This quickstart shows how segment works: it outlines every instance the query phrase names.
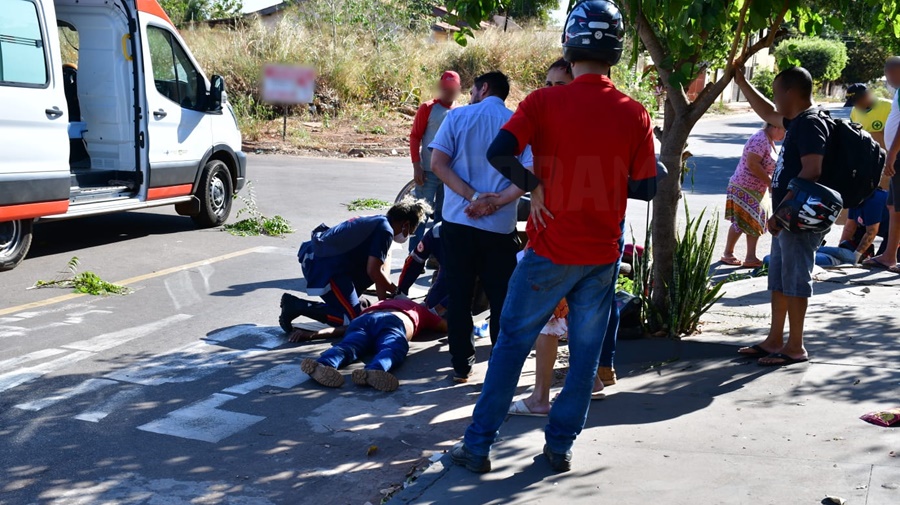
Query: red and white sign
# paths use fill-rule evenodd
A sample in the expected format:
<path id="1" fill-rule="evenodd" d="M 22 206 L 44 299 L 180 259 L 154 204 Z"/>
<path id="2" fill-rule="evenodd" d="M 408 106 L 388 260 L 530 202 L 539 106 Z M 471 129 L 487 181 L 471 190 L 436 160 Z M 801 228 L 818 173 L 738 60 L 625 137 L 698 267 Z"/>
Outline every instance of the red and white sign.
<path id="1" fill-rule="evenodd" d="M 308 67 L 273 64 L 269 64 L 264 67 L 262 83 L 262 98 L 265 102 L 281 104 L 293 104 L 312 103 L 314 95 L 316 74 L 314 69 Z"/>

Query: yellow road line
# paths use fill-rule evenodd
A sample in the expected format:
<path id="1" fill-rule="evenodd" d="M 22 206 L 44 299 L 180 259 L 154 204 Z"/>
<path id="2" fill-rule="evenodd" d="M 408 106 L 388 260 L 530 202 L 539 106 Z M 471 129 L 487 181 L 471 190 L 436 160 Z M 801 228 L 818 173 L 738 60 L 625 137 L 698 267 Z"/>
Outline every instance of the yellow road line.
<path id="1" fill-rule="evenodd" d="M 263 250 L 263 247 L 254 247 L 183 265 L 169 268 L 161 270 L 151 273 L 129 278 L 115 283 L 119 285 L 128 285 L 151 279 L 194 268 L 204 265 L 212 264 Z M 82 297 L 88 295 L 79 293 L 69 294 L 7 308 L 5 309 L 0 309 L 0 316 L 8 315 L 18 312 L 44 307 Z"/>

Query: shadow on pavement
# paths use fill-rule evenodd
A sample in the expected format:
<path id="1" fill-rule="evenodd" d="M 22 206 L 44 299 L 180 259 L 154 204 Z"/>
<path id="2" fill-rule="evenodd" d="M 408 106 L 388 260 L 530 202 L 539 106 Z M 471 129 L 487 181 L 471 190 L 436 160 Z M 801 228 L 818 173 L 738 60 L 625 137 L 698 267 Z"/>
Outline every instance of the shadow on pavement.
<path id="1" fill-rule="evenodd" d="M 176 215 L 145 212 L 127 212 L 60 221 L 41 222 L 35 225 L 33 243 L 29 253 L 29 258 L 33 258 L 77 251 L 81 249 L 106 245 L 132 240 L 153 235 L 166 235 L 199 230 L 190 218 Z M 220 230 L 209 230 L 220 233 Z"/>

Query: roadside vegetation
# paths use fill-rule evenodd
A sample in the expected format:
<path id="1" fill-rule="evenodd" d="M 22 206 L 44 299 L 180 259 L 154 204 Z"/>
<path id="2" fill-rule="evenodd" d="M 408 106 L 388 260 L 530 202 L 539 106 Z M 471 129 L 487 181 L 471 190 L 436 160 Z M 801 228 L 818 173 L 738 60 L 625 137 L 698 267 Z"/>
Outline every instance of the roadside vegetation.
<path id="1" fill-rule="evenodd" d="M 277 215 L 270 217 L 265 215 L 259 210 L 254 188 L 252 182 L 248 182 L 245 193 L 247 197 L 236 193 L 235 197 L 244 205 L 236 214 L 237 221 L 225 225 L 224 230 L 236 236 L 268 236 L 282 238 L 295 231 L 284 217 Z"/>
<path id="2" fill-rule="evenodd" d="M 55 279 L 51 280 L 38 280 L 32 288 L 47 288 L 52 287 L 69 288 L 73 289 L 76 293 L 88 294 L 97 296 L 120 295 L 130 294 L 132 289 L 105 281 L 93 272 L 89 271 L 79 272 L 80 261 L 78 257 L 73 257 L 67 264 L 65 270 L 59 273 Z"/>
<path id="3" fill-rule="evenodd" d="M 378 11 L 355 10 L 353 2 L 330 2 L 323 0 L 304 3 L 304 8 L 293 7 L 274 27 L 252 18 L 234 27 L 185 26 L 180 30 L 202 67 L 226 78 L 228 97 L 235 110 L 245 139 L 251 143 L 280 138 L 284 108 L 260 101 L 260 76 L 266 62 L 310 65 L 319 73 L 314 105 L 288 107 L 288 142 L 297 149 L 347 151 L 356 143 L 403 147 L 416 109 L 421 102 L 432 98 L 435 82 L 442 70 L 453 69 L 460 73 L 464 86 L 468 86 L 478 74 L 497 69 L 508 74 L 514 84 L 508 104 L 513 107 L 531 91 L 543 85 L 547 66 L 561 56 L 558 31 L 535 24 L 518 31 L 481 30 L 464 47 L 452 41 L 434 41 L 430 27 L 435 18 L 411 7 L 377 17 Z M 626 91 L 655 111 L 658 106 L 653 84 L 623 67 L 616 69 L 613 79 Z M 332 23 L 332 4 L 336 10 Z"/>

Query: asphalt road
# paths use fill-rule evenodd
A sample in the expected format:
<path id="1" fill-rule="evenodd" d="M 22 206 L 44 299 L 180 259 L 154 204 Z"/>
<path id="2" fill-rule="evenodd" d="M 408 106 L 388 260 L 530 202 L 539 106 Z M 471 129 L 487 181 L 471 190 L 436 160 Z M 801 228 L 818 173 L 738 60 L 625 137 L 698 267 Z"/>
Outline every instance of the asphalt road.
<path id="1" fill-rule="evenodd" d="M 218 230 L 201 230 L 169 208 L 37 225 L 32 253 L 18 269 L 0 275 L 0 494 L 0 504 L 136 504 L 225 503 L 230 504 L 377 503 L 383 490 L 400 483 L 432 454 L 447 448 L 462 432 L 478 391 L 477 384 L 455 385 L 446 379 L 450 371 L 445 338 L 413 343 L 410 360 L 400 369 L 401 389 L 388 395 L 347 386 L 336 392 L 313 385 L 299 369 L 299 358 L 325 350 L 330 343 L 288 344 L 277 325 L 278 303 L 282 291 L 302 288 L 295 250 L 311 228 L 322 222 L 334 224 L 353 215 L 342 205 L 358 197 L 391 200 L 410 176 L 407 162 L 401 158 L 346 160 L 251 155 L 248 169 L 259 208 L 266 215 L 281 214 L 298 230 L 284 239 L 233 236 Z M 743 115 L 704 120 L 689 144 L 696 166 L 693 190 L 685 194 L 692 208 L 724 208 L 723 191 L 745 140 L 760 124 L 754 117 Z M 75 255 L 83 268 L 111 281 L 127 281 L 133 294 L 109 297 L 74 296 L 62 289 L 27 289 L 37 281 L 53 279 Z M 646 205 L 631 203 L 626 220 L 640 242 L 645 226 Z M 489 351 L 482 340 L 479 347 L 479 372 Z M 394 253 L 395 270 L 401 265 L 402 251 Z"/>

